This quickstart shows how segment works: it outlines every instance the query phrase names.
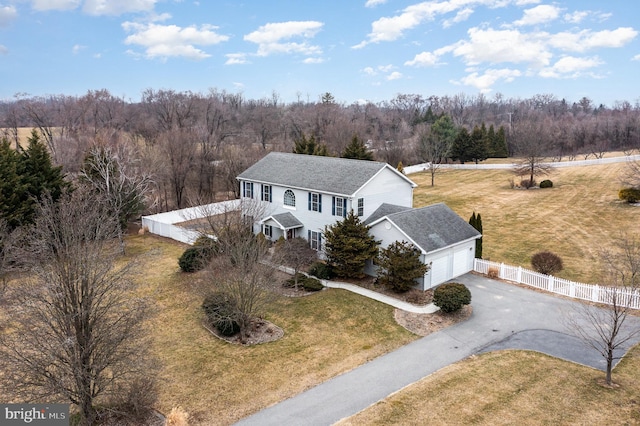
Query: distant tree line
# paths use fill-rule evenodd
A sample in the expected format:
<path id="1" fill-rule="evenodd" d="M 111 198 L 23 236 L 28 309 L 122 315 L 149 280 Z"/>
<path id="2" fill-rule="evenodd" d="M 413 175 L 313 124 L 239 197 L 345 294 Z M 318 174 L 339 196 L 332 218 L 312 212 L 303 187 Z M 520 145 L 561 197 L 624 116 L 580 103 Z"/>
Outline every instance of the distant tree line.
<path id="1" fill-rule="evenodd" d="M 247 99 L 241 94 L 215 90 L 203 93 L 147 89 L 137 102 L 118 97 L 103 89 L 91 91 L 82 96 L 53 95 L 36 97 L 17 95 L 14 100 L 0 102 L 0 128 L 12 147 L 24 144 L 23 128 L 36 130 L 57 165 L 70 175 L 79 174 L 89 150 L 98 144 L 116 151 L 126 145 L 129 158 L 135 160 L 137 170 L 152 178 L 151 205 L 153 211 L 161 211 L 238 195 L 236 175 L 270 151 L 301 152 L 358 158 L 362 155 L 397 166 L 427 161 L 436 164 L 448 161 L 477 162 L 492 157 L 532 155 L 558 160 L 601 156 L 609 150 L 631 151 L 640 147 L 640 103 L 618 102 L 611 106 L 599 105 L 585 97 L 573 103 L 545 93 L 524 99 L 481 95 L 425 96 L 418 94 L 400 94 L 390 100 L 373 103 L 339 104 L 330 92 L 322 93 L 316 101 L 283 102 L 277 93 L 261 99 Z M 352 145 L 354 139 L 366 149 Z"/>

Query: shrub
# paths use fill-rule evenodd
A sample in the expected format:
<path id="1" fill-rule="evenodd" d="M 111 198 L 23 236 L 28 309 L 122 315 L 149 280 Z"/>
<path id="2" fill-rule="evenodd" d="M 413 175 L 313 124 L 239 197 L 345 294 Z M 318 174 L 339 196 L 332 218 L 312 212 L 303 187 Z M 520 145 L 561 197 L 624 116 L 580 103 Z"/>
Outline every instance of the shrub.
<path id="1" fill-rule="evenodd" d="M 471 294 L 469 290 L 465 285 L 458 283 L 448 283 L 440 286 L 435 289 L 433 297 L 433 303 L 441 309 L 443 313 L 448 313 L 456 311 L 460 309 L 465 305 L 471 304 Z"/>
<path id="2" fill-rule="evenodd" d="M 304 289 L 308 291 L 319 291 L 323 289 L 324 287 L 323 285 L 318 279 L 310 277 L 306 277 L 303 281 L 302 284 Z"/>
<path id="3" fill-rule="evenodd" d="M 626 201 L 629 203 L 636 203 L 640 201 L 640 189 L 634 188 L 623 188 L 619 190 L 618 195 L 619 199 Z"/>
<path id="4" fill-rule="evenodd" d="M 325 263 L 321 262 L 314 262 L 311 266 L 309 270 L 309 274 L 314 276 L 320 279 L 325 279 L 329 280 L 335 277 L 335 274 L 333 268 Z"/>
<path id="5" fill-rule="evenodd" d="M 536 184 L 535 180 L 525 179 L 520 181 L 520 187 L 528 189 L 534 187 Z"/>
<path id="6" fill-rule="evenodd" d="M 219 242 L 211 238 L 204 236 L 200 236 L 193 244 L 193 245 L 185 250 L 177 262 L 183 272 L 196 272 L 204 268 L 209 261 L 215 256 L 219 254 L 221 250 Z"/>
<path id="7" fill-rule="evenodd" d="M 224 336 L 232 336 L 240 331 L 240 325 L 237 319 L 238 311 L 236 304 L 232 297 L 226 293 L 222 292 L 217 292 L 207 296 L 204 300 L 202 305 L 208 324 L 214 327 Z"/>
<path id="8" fill-rule="evenodd" d="M 178 264 L 183 272 L 189 272 L 187 273 L 195 272 L 200 270 L 204 267 L 205 263 L 202 250 L 196 247 L 190 247 L 186 249 L 178 260 Z"/>
<path id="9" fill-rule="evenodd" d="M 532 266 L 534 269 L 536 271 L 543 274 L 550 275 L 558 272 L 563 269 L 563 263 L 561 258 L 557 255 L 551 252 L 547 251 L 543 251 L 537 253 L 532 256 L 531 261 Z"/>
<path id="10" fill-rule="evenodd" d="M 302 288 L 307 291 L 318 291 L 324 288 L 323 284 L 317 279 L 312 277 L 308 277 L 303 274 L 297 274 L 298 280 L 298 286 Z M 290 277 L 292 278 L 287 279 L 283 285 L 286 287 L 293 288 L 295 285 L 295 277 Z"/>
<path id="11" fill-rule="evenodd" d="M 181 407 L 175 407 L 171 409 L 171 412 L 167 415 L 166 422 L 166 426 L 188 426 L 189 414 Z"/>
<path id="12" fill-rule="evenodd" d="M 553 186 L 553 184 L 551 180 L 546 179 L 546 180 L 541 181 L 539 185 L 540 188 L 552 188 Z"/>
<path id="13" fill-rule="evenodd" d="M 495 279 L 499 277 L 499 269 L 496 267 L 489 267 L 488 269 L 487 276 L 490 278 Z"/>

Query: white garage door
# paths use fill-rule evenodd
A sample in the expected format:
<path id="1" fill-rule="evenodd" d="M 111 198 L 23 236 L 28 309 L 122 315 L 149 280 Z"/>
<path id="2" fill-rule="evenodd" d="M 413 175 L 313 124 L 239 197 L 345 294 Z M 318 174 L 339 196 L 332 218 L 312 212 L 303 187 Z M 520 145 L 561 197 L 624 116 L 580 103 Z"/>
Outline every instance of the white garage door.
<path id="1" fill-rule="evenodd" d="M 471 251 L 467 248 L 460 250 L 454 252 L 453 261 L 453 273 L 452 277 L 456 277 L 464 274 L 469 272 L 469 258 Z"/>
<path id="2" fill-rule="evenodd" d="M 431 285 L 432 287 L 440 284 L 446 281 L 450 278 L 448 271 L 448 256 L 443 256 L 432 261 L 430 273 L 431 277 Z"/>

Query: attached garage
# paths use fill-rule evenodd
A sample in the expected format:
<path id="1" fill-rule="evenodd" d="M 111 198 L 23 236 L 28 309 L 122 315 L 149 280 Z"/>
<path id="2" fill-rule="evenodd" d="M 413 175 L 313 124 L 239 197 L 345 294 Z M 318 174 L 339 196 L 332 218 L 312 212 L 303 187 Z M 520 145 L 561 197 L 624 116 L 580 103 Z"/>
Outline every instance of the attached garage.
<path id="1" fill-rule="evenodd" d="M 422 258 L 424 262 L 431 265 L 430 270 L 422 280 L 418 280 L 416 287 L 425 290 L 429 289 L 466 273 L 472 270 L 475 256 L 475 240 L 481 237 L 480 233 L 444 204 L 440 203 L 434 205 L 416 209 L 384 204 L 365 221 L 370 227 L 370 231 L 375 238 L 381 241 L 381 246 L 385 247 L 396 241 L 409 241 L 422 251 Z M 375 269 L 369 269 L 364 272 L 375 274 Z"/>

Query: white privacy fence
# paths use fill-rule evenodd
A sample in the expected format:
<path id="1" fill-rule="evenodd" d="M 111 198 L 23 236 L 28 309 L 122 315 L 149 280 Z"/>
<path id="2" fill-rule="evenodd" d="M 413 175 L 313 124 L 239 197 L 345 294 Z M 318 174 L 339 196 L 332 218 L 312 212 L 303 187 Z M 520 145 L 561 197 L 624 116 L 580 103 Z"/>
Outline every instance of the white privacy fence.
<path id="1" fill-rule="evenodd" d="M 480 259 L 475 259 L 473 271 L 484 274 L 489 274 L 490 270 L 497 272 L 497 278 L 527 285 L 543 290 L 573 298 L 611 305 L 613 301 L 622 306 L 626 305 L 634 309 L 640 309 L 640 293 L 637 289 L 615 288 L 603 286 L 579 283 L 552 276 L 539 273 L 520 267 L 512 266 Z"/>
<path id="2" fill-rule="evenodd" d="M 146 216 L 142 216 L 142 227 L 154 234 L 170 238 L 184 243 L 191 244 L 201 235 L 198 231 L 184 226 L 177 226 L 176 224 L 237 210 L 240 208 L 240 200 L 230 200 L 206 205 L 188 208 Z"/>

